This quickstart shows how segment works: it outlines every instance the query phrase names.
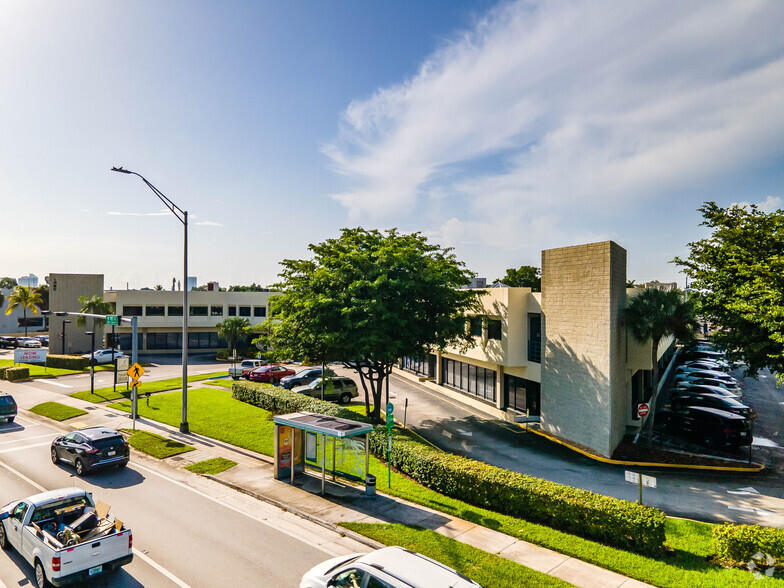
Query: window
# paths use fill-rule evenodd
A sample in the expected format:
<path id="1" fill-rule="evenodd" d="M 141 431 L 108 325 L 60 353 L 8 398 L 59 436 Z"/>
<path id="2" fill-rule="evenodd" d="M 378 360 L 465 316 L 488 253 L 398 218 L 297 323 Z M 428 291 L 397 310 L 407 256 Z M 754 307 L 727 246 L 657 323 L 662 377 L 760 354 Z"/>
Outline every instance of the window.
<path id="1" fill-rule="evenodd" d="M 165 316 L 165 306 L 150 305 L 145 306 L 145 316 Z"/>
<path id="2" fill-rule="evenodd" d="M 168 309 L 168 316 L 183 316 L 183 307 L 181 306 L 169 306 Z"/>
<path id="3" fill-rule="evenodd" d="M 528 343 L 528 361 L 537 363 L 541 363 L 541 349 L 542 345 L 541 338 L 541 314 L 529 314 Z"/>
<path id="4" fill-rule="evenodd" d="M 208 316 L 208 306 L 190 306 L 189 311 L 189 316 Z"/>
<path id="5" fill-rule="evenodd" d="M 177 332 L 165 332 L 161 333 L 147 333 L 147 349 L 153 350 L 181 349 L 182 334 Z"/>
<path id="6" fill-rule="evenodd" d="M 33 317 L 28 317 L 27 319 L 23 318 L 18 318 L 18 327 L 43 327 L 44 323 L 44 319 L 41 317 L 37 318 Z"/>
<path id="7" fill-rule="evenodd" d="M 121 316 L 142 316 L 142 306 L 138 305 L 138 306 L 135 305 L 133 306 L 123 305 Z"/>
<path id="8" fill-rule="evenodd" d="M 244 317 L 250 317 L 251 315 L 251 307 L 249 306 L 240 306 L 239 309 L 239 316 Z"/>
<path id="9" fill-rule="evenodd" d="M 501 341 L 502 336 L 502 325 L 501 320 L 489 319 L 488 322 L 488 339 L 493 339 Z"/>
<path id="10" fill-rule="evenodd" d="M 223 306 L 221 305 L 212 305 L 210 308 L 210 315 L 213 316 L 223 316 Z"/>
<path id="11" fill-rule="evenodd" d="M 254 316 L 255 317 L 266 317 L 266 307 L 264 306 L 257 306 L 253 308 Z"/>
<path id="12" fill-rule="evenodd" d="M 540 395 L 541 385 L 537 382 L 505 374 L 504 383 L 507 406 L 521 413 L 528 411 L 528 415 L 535 416 L 540 414 Z"/>
<path id="13" fill-rule="evenodd" d="M 228 306 L 228 316 L 236 316 L 237 312 L 237 310 L 236 306 L 232 305 Z"/>
<path id="14" fill-rule="evenodd" d="M 495 390 L 496 380 L 496 371 L 469 364 L 445 358 L 442 363 L 442 370 L 443 384 L 490 402 L 495 402 L 496 398 Z"/>
<path id="15" fill-rule="evenodd" d="M 117 334 L 116 341 L 120 349 L 124 351 L 132 351 L 132 336 L 131 332 L 126 334 Z M 142 350 L 142 333 L 137 333 L 137 349 Z"/>
<path id="16" fill-rule="evenodd" d="M 470 327 L 471 335 L 475 337 L 482 337 L 483 323 L 483 316 L 475 316 L 470 319 Z"/>
<path id="17" fill-rule="evenodd" d="M 217 332 L 188 332 L 188 345 L 189 349 L 217 349 L 221 343 L 225 346 L 225 342 L 219 339 Z"/>
<path id="18" fill-rule="evenodd" d="M 401 369 L 413 372 L 413 373 L 429 377 L 433 377 L 436 371 L 436 355 L 431 354 L 420 357 L 403 357 L 401 360 Z"/>

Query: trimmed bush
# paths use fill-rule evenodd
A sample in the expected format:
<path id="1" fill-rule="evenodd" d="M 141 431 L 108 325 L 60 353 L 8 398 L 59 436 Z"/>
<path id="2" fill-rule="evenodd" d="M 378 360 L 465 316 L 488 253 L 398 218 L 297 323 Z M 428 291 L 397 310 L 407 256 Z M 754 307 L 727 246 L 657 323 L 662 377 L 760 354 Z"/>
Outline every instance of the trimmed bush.
<path id="1" fill-rule="evenodd" d="M 395 432 L 392 452 L 390 459 L 392 465 L 424 486 L 450 497 L 500 513 L 535 522 L 598 541 L 648 554 L 656 554 L 662 550 L 665 538 L 665 515 L 657 509 L 544 480 L 493 466 L 474 460 L 438 450 L 406 435 Z M 233 385 L 234 398 L 260 407 L 274 414 L 307 411 L 357 420 L 368 421 L 364 417 L 339 406 L 264 384 L 238 382 Z M 370 449 L 377 457 L 386 458 L 387 436 L 385 427 L 378 425 L 370 436 Z"/>
<path id="2" fill-rule="evenodd" d="M 775 560 L 775 566 L 784 566 L 784 530 L 753 525 L 739 525 L 727 523 L 714 527 L 713 533 L 717 541 L 717 554 L 720 559 L 737 567 L 746 566 L 758 552 L 770 556 Z M 764 562 L 763 567 L 772 565 L 770 563 Z"/>
<path id="3" fill-rule="evenodd" d="M 4 366 L 0 367 L 0 379 L 5 379 L 5 374 L 6 368 L 7 370 L 9 366 Z"/>
<path id="4" fill-rule="evenodd" d="M 5 369 L 4 378 L 9 381 L 16 381 L 25 379 L 29 378 L 29 367 L 6 367 Z"/>
<path id="5" fill-rule="evenodd" d="M 46 358 L 46 365 L 47 367 L 82 371 L 88 367 L 89 363 L 88 359 L 80 356 L 70 355 L 66 355 L 48 354 Z"/>

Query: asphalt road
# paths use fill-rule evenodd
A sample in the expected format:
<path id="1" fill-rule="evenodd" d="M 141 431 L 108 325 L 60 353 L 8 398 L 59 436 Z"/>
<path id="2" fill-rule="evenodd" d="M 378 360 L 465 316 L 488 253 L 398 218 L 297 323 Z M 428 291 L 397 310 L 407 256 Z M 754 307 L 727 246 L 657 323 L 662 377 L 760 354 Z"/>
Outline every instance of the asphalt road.
<path id="1" fill-rule="evenodd" d="M 111 505 L 113 514 L 124 521 L 134 531 L 134 561 L 117 573 L 92 581 L 89 586 L 155 587 L 178 586 L 207 587 L 241 585 L 268 586 L 296 586 L 303 573 L 317 563 L 335 555 L 308 543 L 306 530 L 300 535 L 278 529 L 273 518 L 281 516 L 281 511 L 205 479 L 162 466 L 156 460 L 135 454 L 130 465 L 123 470 L 112 469 L 78 478 L 67 464 L 53 465 L 48 457 L 51 439 L 62 433 L 57 428 L 20 415 L 13 425 L 0 424 L 0 505 L 44 490 L 73 486 L 91 490 L 95 497 Z M 0 552 L 0 587 L 33 585 L 33 570 L 15 551 Z"/>

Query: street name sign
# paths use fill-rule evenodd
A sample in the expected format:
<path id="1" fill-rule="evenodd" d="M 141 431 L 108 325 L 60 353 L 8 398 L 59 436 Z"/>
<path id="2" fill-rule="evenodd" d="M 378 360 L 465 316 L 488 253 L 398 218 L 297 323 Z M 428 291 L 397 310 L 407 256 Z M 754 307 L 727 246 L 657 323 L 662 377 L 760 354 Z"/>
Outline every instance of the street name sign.
<path id="1" fill-rule="evenodd" d="M 120 318 L 118 315 L 107 315 L 106 318 L 106 324 L 110 326 L 119 326 Z"/>
<path id="2" fill-rule="evenodd" d="M 651 476 L 641 475 L 639 473 L 626 470 L 625 473 L 625 481 L 636 484 L 640 484 L 644 487 L 656 488 L 656 478 Z"/>

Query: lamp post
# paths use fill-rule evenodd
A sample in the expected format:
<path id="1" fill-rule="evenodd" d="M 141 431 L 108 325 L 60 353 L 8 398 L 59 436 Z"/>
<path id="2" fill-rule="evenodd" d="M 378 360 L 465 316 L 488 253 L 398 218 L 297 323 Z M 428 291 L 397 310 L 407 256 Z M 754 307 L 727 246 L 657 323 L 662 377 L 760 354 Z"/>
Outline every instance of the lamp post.
<path id="1" fill-rule="evenodd" d="M 150 188 L 183 225 L 184 229 L 183 264 L 183 315 L 182 338 L 182 416 L 179 430 L 183 433 L 189 433 L 189 427 L 187 419 L 187 381 L 188 359 L 188 340 L 187 323 L 189 311 L 188 306 L 188 273 L 187 269 L 188 255 L 188 212 L 181 209 L 140 174 L 120 167 L 113 167 L 111 171 L 137 176 Z"/>
<path id="2" fill-rule="evenodd" d="M 94 392 L 94 374 L 96 361 L 94 353 L 95 353 L 95 331 L 85 331 L 85 335 L 91 335 L 90 372 L 91 390 L 91 394 L 95 393 Z"/>
<path id="3" fill-rule="evenodd" d="M 62 344 L 62 348 L 61 351 L 62 355 L 65 355 L 66 343 L 66 324 L 70 324 L 72 322 L 69 320 L 63 320 L 62 323 L 62 327 L 60 336 Z"/>

